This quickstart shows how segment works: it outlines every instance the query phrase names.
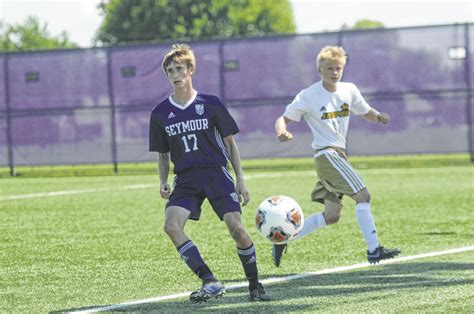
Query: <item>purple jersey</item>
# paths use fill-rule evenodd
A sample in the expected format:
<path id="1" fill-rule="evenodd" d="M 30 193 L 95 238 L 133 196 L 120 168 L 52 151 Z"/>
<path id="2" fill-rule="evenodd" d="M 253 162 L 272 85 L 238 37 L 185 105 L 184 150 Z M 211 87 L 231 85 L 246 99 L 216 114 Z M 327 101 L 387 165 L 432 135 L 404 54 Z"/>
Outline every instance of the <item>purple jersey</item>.
<path id="1" fill-rule="evenodd" d="M 171 97 L 163 101 L 152 110 L 150 119 L 149 150 L 164 153 L 170 152 L 171 159 L 174 164 L 174 172 L 177 173 L 188 168 L 199 167 L 222 166 L 227 165 L 228 153 L 223 138 L 239 132 L 238 126 L 218 97 L 211 95 L 198 93 L 189 102 L 182 106 L 173 101 Z"/>

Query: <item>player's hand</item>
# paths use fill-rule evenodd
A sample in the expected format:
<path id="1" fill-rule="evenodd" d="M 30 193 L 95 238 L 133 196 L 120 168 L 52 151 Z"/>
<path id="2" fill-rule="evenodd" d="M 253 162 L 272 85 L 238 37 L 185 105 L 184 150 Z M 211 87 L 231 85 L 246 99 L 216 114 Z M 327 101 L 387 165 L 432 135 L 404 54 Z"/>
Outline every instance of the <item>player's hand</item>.
<path id="1" fill-rule="evenodd" d="M 293 139 L 293 137 L 292 133 L 291 133 L 287 131 L 283 131 L 285 132 L 278 133 L 277 136 L 281 143 L 282 142 L 288 141 Z"/>
<path id="2" fill-rule="evenodd" d="M 242 204 L 242 206 L 246 206 L 250 200 L 250 197 L 249 192 L 245 186 L 243 182 L 237 182 L 236 187 L 236 192 L 239 197 L 239 200 Z"/>
<path id="3" fill-rule="evenodd" d="M 160 194 L 163 199 L 169 199 L 171 193 L 171 189 L 169 184 L 167 183 L 165 183 L 160 185 Z"/>
<path id="4" fill-rule="evenodd" d="M 388 124 L 390 120 L 390 118 L 389 114 L 385 113 L 379 113 L 377 116 L 377 121 L 380 123 L 384 124 Z"/>

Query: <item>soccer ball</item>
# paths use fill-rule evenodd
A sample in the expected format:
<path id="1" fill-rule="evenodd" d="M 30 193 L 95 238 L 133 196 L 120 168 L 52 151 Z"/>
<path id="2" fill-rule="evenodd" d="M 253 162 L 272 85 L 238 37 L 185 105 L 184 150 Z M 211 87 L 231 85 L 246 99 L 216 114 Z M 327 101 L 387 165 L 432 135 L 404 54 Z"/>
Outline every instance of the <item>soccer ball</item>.
<path id="1" fill-rule="evenodd" d="M 294 239 L 302 229 L 304 224 L 304 216 L 300 206 L 295 200 L 287 196 L 278 195 L 266 198 L 259 206 L 256 211 L 256 216 L 255 218 L 256 226 L 260 234 L 265 238 L 275 244 L 283 244 Z"/>

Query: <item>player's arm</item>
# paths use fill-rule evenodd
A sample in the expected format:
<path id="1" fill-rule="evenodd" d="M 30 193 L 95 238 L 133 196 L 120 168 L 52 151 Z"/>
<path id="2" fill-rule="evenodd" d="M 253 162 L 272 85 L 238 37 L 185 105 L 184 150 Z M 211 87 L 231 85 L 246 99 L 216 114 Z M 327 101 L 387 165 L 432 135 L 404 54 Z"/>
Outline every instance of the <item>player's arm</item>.
<path id="1" fill-rule="evenodd" d="M 170 167 L 170 156 L 169 152 L 167 153 L 158 153 L 158 171 L 160 182 L 160 194 L 163 199 L 168 199 L 171 193 L 171 189 L 169 184 L 168 183 L 168 178 Z"/>
<path id="2" fill-rule="evenodd" d="M 239 199 L 242 203 L 242 206 L 244 206 L 249 202 L 250 198 L 249 193 L 244 183 L 243 170 L 242 172 L 240 153 L 236 142 L 233 135 L 230 135 L 224 138 L 225 143 L 230 156 L 230 161 L 234 170 L 236 177 L 236 192 L 239 197 Z"/>
<path id="3" fill-rule="evenodd" d="M 281 142 L 288 141 L 293 139 L 293 135 L 287 130 L 287 126 L 293 121 L 283 115 L 278 118 L 277 119 L 275 123 L 275 131 L 278 138 Z"/>
<path id="4" fill-rule="evenodd" d="M 389 123 L 390 119 L 390 118 L 389 114 L 385 113 L 381 113 L 376 110 L 372 108 L 371 108 L 368 113 L 364 115 L 364 118 L 369 121 L 374 122 L 385 124 Z"/>

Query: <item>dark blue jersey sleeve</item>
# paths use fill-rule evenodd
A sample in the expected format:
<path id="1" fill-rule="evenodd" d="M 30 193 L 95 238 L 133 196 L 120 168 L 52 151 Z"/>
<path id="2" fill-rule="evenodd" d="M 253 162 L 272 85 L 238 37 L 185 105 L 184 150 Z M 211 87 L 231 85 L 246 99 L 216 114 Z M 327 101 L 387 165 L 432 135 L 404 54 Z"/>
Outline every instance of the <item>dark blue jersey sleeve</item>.
<path id="1" fill-rule="evenodd" d="M 166 153 L 170 151 L 170 149 L 165 130 L 159 123 L 158 117 L 157 119 L 152 112 L 150 117 L 149 136 L 149 151 L 154 151 L 162 153 Z"/>
<path id="2" fill-rule="evenodd" d="M 224 106 L 217 96 L 216 99 L 216 105 L 214 118 L 216 126 L 223 139 L 224 138 L 230 135 L 234 135 L 240 131 L 235 121 L 225 106 Z"/>

